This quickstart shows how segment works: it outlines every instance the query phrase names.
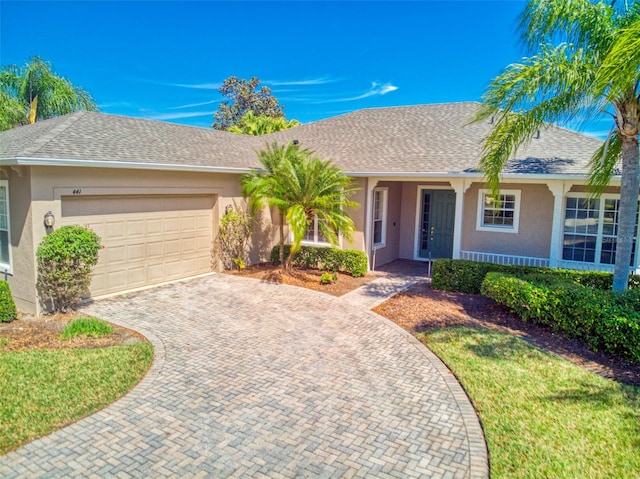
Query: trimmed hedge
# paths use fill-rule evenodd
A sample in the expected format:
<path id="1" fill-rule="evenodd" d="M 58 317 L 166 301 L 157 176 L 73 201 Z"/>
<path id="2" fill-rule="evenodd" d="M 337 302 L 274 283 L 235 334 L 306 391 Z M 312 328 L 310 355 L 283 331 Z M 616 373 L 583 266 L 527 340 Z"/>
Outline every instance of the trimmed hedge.
<path id="1" fill-rule="evenodd" d="M 571 284 L 580 285 L 599 290 L 611 290 L 613 278 L 611 273 L 591 271 L 580 271 L 541 267 L 531 267 L 478 262 L 466 260 L 438 259 L 433 264 L 432 286 L 437 289 L 475 294 L 479 294 L 481 285 L 487 273 L 492 272 L 504 273 L 540 284 L 553 285 Z M 634 288 L 640 286 L 640 275 L 631 275 L 629 279 L 629 287 Z"/>
<path id="2" fill-rule="evenodd" d="M 482 294 L 506 306 L 524 320 L 547 325 L 569 337 L 581 338 L 595 351 L 602 350 L 636 362 L 640 362 L 640 292 L 637 288 L 620 295 L 613 292 L 568 282 L 560 287 L 529 281 L 503 273 L 489 272 L 484 279 L 481 286 Z"/>
<path id="3" fill-rule="evenodd" d="M 36 251 L 37 267 L 37 285 L 41 300 L 45 309 L 51 312 L 65 312 L 74 308 L 82 297 L 88 290 L 93 269 L 97 262 L 101 244 L 99 236 L 94 232 L 84 227 L 71 225 L 61 227 L 43 238 Z"/>
<path id="4" fill-rule="evenodd" d="M 310 246 L 302 246 L 300 251 L 293 257 L 293 265 L 297 267 L 304 267 L 325 270 L 333 272 L 344 272 L 356 277 L 364 276 L 368 270 L 368 260 L 364 251 L 356 250 L 343 250 L 335 248 L 318 247 Z M 273 264 L 279 264 L 279 246 L 275 246 L 271 251 L 270 260 Z M 288 257 L 290 250 L 290 245 L 284 245 L 284 257 Z"/>
<path id="5" fill-rule="evenodd" d="M 17 318 L 17 312 L 15 304 L 13 299 L 11 293 L 8 283 L 5 281 L 0 281 L 0 322 L 10 322 Z"/>

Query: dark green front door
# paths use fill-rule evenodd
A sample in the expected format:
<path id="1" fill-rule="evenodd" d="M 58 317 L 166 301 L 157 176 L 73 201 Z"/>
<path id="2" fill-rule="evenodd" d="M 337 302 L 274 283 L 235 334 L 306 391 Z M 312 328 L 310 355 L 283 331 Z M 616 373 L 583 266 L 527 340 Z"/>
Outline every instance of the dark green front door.
<path id="1" fill-rule="evenodd" d="M 419 238 L 419 256 L 423 258 L 451 258 L 453 250 L 453 240 L 455 217 L 455 202 L 456 196 L 454 191 L 448 190 L 422 190 Z"/>

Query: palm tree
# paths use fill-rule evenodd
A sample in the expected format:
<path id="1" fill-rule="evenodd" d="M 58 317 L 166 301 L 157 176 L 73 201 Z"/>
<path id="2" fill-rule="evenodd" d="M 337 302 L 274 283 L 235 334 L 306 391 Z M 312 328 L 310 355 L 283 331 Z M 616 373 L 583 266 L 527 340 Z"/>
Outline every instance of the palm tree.
<path id="1" fill-rule="evenodd" d="M 244 176 L 241 180 L 243 196 L 249 199 L 249 206 L 252 212 L 267 205 L 276 208 L 279 213 L 279 254 L 280 264 L 284 266 L 284 244 L 285 240 L 284 229 L 284 221 L 288 208 L 290 207 L 281 177 L 282 165 L 291 162 L 294 157 L 309 154 L 308 150 L 300 150 L 299 144 L 290 143 L 281 146 L 274 142 L 257 152 L 258 158 L 264 170 L 254 170 Z"/>
<path id="2" fill-rule="evenodd" d="M 273 143 L 257 153 L 264 170 L 255 170 L 243 177 L 242 181 L 244 197 L 249 197 L 251 210 L 267 205 L 277 208 L 280 214 L 279 242 L 280 250 L 280 261 L 284 269 L 289 269 L 293 258 L 301 246 L 301 242 L 310 225 L 317 219 L 320 232 L 327 241 L 334 245 L 338 244 L 338 231 L 350 241 L 355 227 L 351 218 L 344 212 L 344 208 L 357 207 L 357 203 L 348 199 L 354 190 L 348 177 L 328 160 L 312 157 L 313 152 L 307 149 L 301 149 L 299 144 L 289 143 L 283 146 Z M 285 263 L 284 254 L 284 223 L 285 217 L 293 234 L 293 239 L 289 256 Z"/>
<path id="3" fill-rule="evenodd" d="M 242 116 L 239 122 L 229 127 L 227 131 L 234 133 L 258 136 L 292 128 L 301 124 L 296 119 L 288 121 L 284 116 L 277 117 L 273 117 L 265 115 L 256 115 L 250 110 Z"/>
<path id="4" fill-rule="evenodd" d="M 74 86 L 70 81 L 55 74 L 52 65 L 35 55 L 25 66 L 7 65 L 0 70 L 0 111 L 2 118 L 0 125 L 3 129 L 8 129 L 19 124 L 32 123 L 36 121 L 80 110 L 97 111 L 97 107 L 91 96 L 82 88 Z M 16 113 L 21 110 L 20 116 Z"/>
<path id="5" fill-rule="evenodd" d="M 602 1 L 595 3 L 588 0 L 530 0 L 522 14 L 520 28 L 522 39 L 535 54 L 509 66 L 489 84 L 475 121 L 494 117 L 494 128 L 485 140 L 480 164 L 493 195 L 498 197 L 500 172 L 518 148 L 529 142 L 536 132 L 552 123 L 563 123 L 569 120 L 588 120 L 603 112 L 610 114 L 613 120 L 612 130 L 606 142 L 592 156 L 589 182 L 595 195 L 601 194 L 609 183 L 617 165 L 622 164 L 618 229 L 613 290 L 626 290 L 631 261 L 636 212 L 638 207 L 639 167 L 638 139 L 640 122 L 640 3 L 634 2 L 629 8 Z"/>
<path id="6" fill-rule="evenodd" d="M 356 227 L 349 215 L 345 212 L 345 208 L 357 208 L 358 204 L 348 199 L 355 191 L 348 176 L 328 160 L 301 155 L 293 157 L 293 161 L 284 164 L 281 176 L 289 205 L 286 215 L 287 220 L 293 235 L 287 267 L 290 267 L 294 255 L 300 250 L 302 241 L 311 224 L 317 221 L 319 232 L 326 241 L 335 246 L 339 243 L 338 233 L 342 234 L 350 242 Z"/>

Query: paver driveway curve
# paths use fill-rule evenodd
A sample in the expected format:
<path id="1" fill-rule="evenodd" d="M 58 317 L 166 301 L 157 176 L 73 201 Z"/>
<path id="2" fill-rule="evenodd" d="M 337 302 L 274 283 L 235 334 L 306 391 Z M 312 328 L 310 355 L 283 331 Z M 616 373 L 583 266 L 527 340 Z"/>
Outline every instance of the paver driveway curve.
<path id="1" fill-rule="evenodd" d="M 106 409 L 0 458 L 0 477 L 488 477 L 486 449 L 479 422 L 464 392 L 446 368 L 420 343 L 392 323 L 345 300 L 294 287 L 266 283 L 253 279 L 214 274 L 209 276 L 99 301 L 85 308 L 87 312 L 142 332 L 153 342 L 157 357 L 148 375 L 132 392 Z"/>

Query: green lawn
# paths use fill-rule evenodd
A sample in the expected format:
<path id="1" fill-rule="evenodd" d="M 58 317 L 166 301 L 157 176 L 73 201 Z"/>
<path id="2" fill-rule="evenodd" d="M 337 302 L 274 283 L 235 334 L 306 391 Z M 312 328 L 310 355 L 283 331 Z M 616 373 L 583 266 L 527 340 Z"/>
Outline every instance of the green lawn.
<path id="1" fill-rule="evenodd" d="M 454 372 L 470 396 L 481 419 L 489 449 L 492 479 L 509 478 L 640 478 L 640 387 L 627 386 L 600 377 L 555 356 L 541 351 L 510 335 L 488 330 L 457 327 L 436 330 L 418 335 Z"/>
<path id="2" fill-rule="evenodd" d="M 146 342 L 133 345 L 94 349 L 66 349 L 41 351 L 0 352 L 0 454 L 5 453 L 104 407 L 123 395 L 139 382 L 150 366 L 153 356 L 152 346 Z"/>

